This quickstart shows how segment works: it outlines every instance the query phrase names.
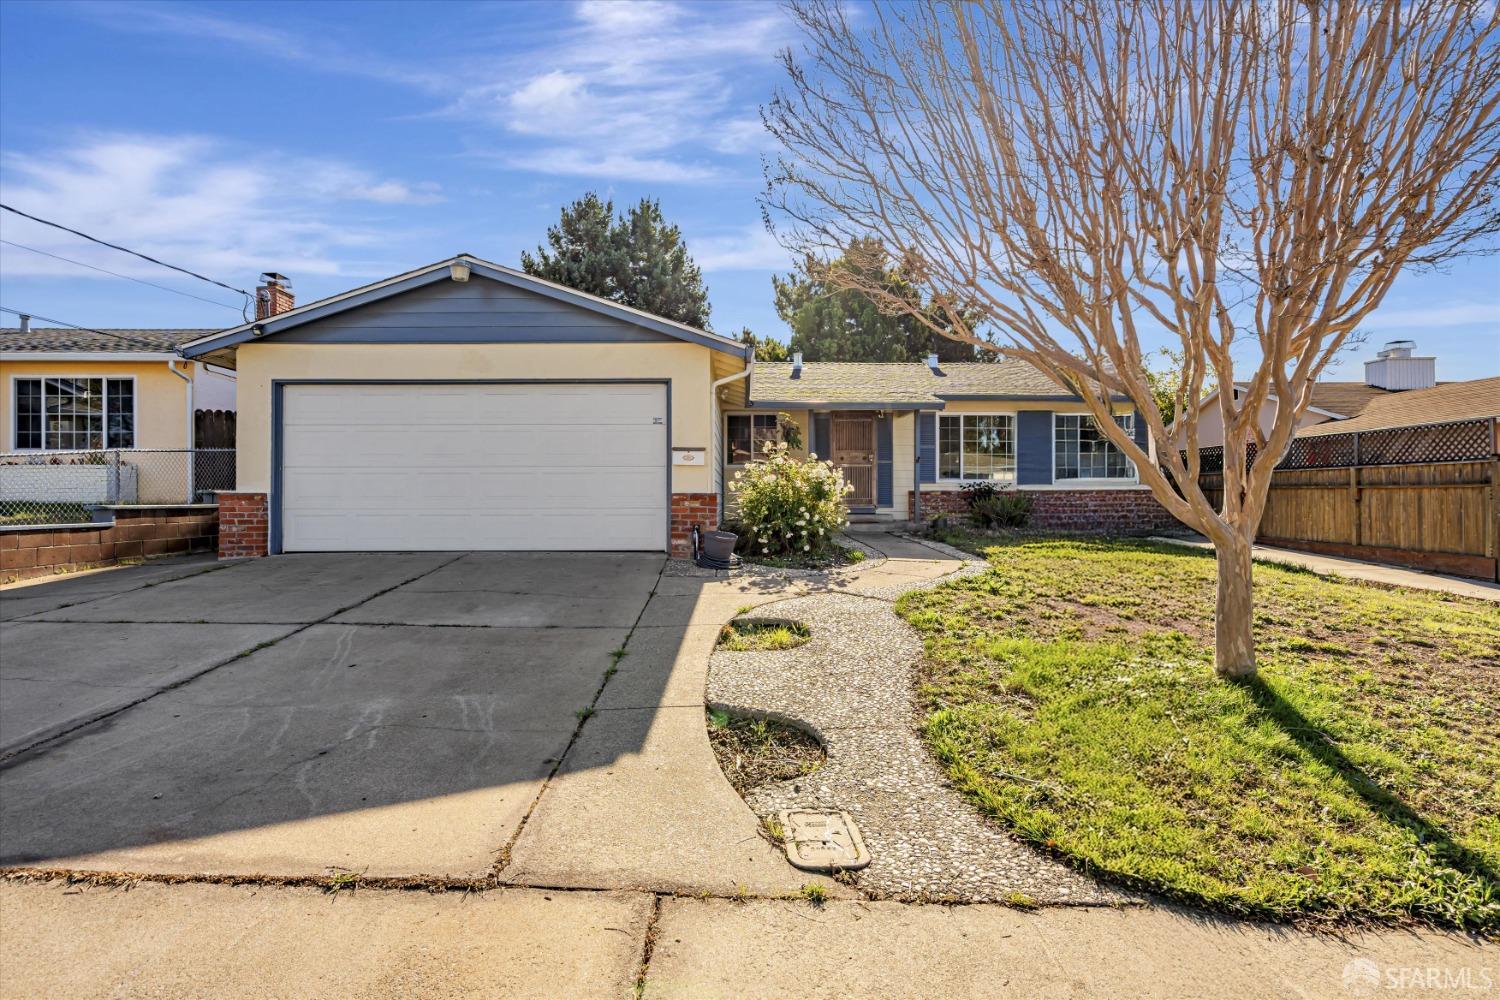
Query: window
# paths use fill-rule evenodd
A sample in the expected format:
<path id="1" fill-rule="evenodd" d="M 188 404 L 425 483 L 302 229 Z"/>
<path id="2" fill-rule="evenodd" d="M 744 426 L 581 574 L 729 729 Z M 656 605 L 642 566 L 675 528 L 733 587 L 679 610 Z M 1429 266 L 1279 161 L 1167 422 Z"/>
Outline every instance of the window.
<path id="1" fill-rule="evenodd" d="M 1078 414 L 1058 414 L 1055 418 L 1055 479 L 1133 479 L 1136 474 L 1133 464 L 1102 434 L 1091 416 Z M 1134 414 L 1114 416 L 1115 422 L 1129 434 L 1133 435 Z"/>
<path id="2" fill-rule="evenodd" d="M 939 478 L 951 480 L 998 480 L 1013 481 L 1015 477 L 1015 418 L 1011 415 L 945 414 L 939 416 Z"/>
<path id="3" fill-rule="evenodd" d="M 16 413 L 15 449 L 75 450 L 134 447 L 134 380 L 130 378 L 25 378 L 15 380 Z"/>
<path id="4" fill-rule="evenodd" d="M 727 433 L 730 465 L 745 464 L 762 455 L 766 442 L 779 442 L 778 416 L 774 414 L 732 414 L 727 416 Z"/>

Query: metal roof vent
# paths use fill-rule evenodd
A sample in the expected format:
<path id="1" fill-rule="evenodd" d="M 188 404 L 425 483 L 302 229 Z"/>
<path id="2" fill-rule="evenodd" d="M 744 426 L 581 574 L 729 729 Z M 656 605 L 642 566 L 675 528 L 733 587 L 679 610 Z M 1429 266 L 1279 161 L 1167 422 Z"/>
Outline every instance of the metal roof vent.
<path id="1" fill-rule="evenodd" d="M 795 379 L 800 377 L 803 365 L 803 356 L 801 352 L 797 352 L 792 355 L 792 372 L 791 377 Z"/>

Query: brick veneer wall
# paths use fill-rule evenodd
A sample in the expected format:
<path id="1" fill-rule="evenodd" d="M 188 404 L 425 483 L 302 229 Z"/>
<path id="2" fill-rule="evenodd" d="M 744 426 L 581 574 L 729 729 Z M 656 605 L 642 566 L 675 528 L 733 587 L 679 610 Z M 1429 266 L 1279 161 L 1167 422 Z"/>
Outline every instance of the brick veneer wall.
<path id="1" fill-rule="evenodd" d="M 180 506 L 121 507 L 112 509 L 113 520 L 87 525 L 60 527 L 11 528 L 0 532 L 0 578 L 22 579 L 64 571 L 112 565 L 124 560 L 183 553 L 215 551 L 218 531 L 218 509 L 208 505 L 184 505 Z"/>
<path id="2" fill-rule="evenodd" d="M 694 524 L 698 524 L 705 530 L 712 530 L 717 527 L 719 519 L 717 494 L 711 493 L 673 493 L 672 498 L 670 539 L 670 552 L 675 557 L 687 557 L 691 555 L 691 529 Z"/>
<path id="3" fill-rule="evenodd" d="M 220 559 L 264 556 L 268 554 L 268 496 L 264 493 L 219 492 L 217 496 L 219 511 L 218 555 Z"/>
<path id="4" fill-rule="evenodd" d="M 1032 496 L 1032 512 L 1029 526 L 1042 529 L 1119 534 L 1146 534 L 1179 529 L 1183 526 L 1146 489 L 1020 490 Z M 924 491 L 922 495 L 923 516 L 935 513 L 965 513 L 967 509 L 962 494 L 956 491 Z M 913 500 L 912 491 L 908 491 L 908 516 L 912 516 Z"/>

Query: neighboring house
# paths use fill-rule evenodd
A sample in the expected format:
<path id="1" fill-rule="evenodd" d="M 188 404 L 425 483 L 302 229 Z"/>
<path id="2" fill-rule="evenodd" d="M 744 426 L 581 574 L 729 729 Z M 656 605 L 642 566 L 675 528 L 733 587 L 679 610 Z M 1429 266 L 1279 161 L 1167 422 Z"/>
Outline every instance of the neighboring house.
<path id="1" fill-rule="evenodd" d="M 1093 431 L 1080 403 L 1018 365 L 962 365 L 943 371 L 921 365 L 754 365 L 740 341 L 666 320 L 497 265 L 463 255 L 186 343 L 184 357 L 237 370 L 237 493 L 221 494 L 221 554 L 250 555 L 302 550 L 462 549 L 687 550 L 692 525 L 716 523 L 724 501 L 725 475 L 775 432 L 777 412 L 787 411 L 805 427 L 804 444 L 842 465 L 857 489 L 852 508 L 902 518 L 919 482 L 924 505 L 951 504 L 962 479 L 988 475 L 1036 491 L 1043 521 L 1147 530 L 1170 522 L 1124 460 Z M 1131 426 L 1134 414 L 1122 400 L 1118 419 Z"/>
<path id="2" fill-rule="evenodd" d="M 212 331 L 187 329 L 112 329 L 96 331 L 32 327 L 24 319 L 22 328 L 0 329 L 0 452 L 78 451 L 108 449 L 182 449 L 188 447 L 194 409 L 235 409 L 233 373 L 215 371 L 205 364 L 182 360 L 176 348 Z"/>
<path id="3" fill-rule="evenodd" d="M 1334 421 L 1346 420 L 1359 416 L 1372 402 L 1408 391 L 1435 387 L 1435 358 L 1413 356 L 1414 344 L 1410 341 L 1394 341 L 1387 344 L 1375 358 L 1365 362 L 1365 380 L 1360 382 L 1338 381 L 1321 381 L 1314 383 L 1308 407 L 1298 419 L 1298 430 Z M 1201 402 L 1198 424 L 1198 445 L 1205 448 L 1221 446 L 1224 442 L 1223 425 L 1217 402 L 1218 394 L 1215 390 Z M 1262 435 L 1269 435 L 1279 405 L 1273 394 L 1262 405 L 1259 420 Z M 1236 401 L 1241 398 L 1246 387 L 1238 383 L 1234 389 Z M 1177 440 L 1179 449 L 1186 447 L 1186 434 L 1179 432 Z"/>
<path id="4" fill-rule="evenodd" d="M 1388 394 L 1372 401 L 1356 416 L 1348 420 L 1327 422 L 1300 430 L 1297 435 L 1300 440 L 1357 432 L 1372 432 L 1478 420 L 1500 418 L 1500 376 L 1483 379 L 1445 383 L 1432 387 Z"/>

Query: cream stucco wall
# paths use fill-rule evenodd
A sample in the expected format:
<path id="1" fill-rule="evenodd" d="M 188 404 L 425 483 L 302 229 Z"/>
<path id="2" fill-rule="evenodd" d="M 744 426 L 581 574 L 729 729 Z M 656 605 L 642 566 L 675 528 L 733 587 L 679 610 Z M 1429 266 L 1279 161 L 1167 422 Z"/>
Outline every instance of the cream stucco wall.
<path id="1" fill-rule="evenodd" d="M 268 341 L 240 344 L 237 357 L 237 489 L 247 492 L 269 492 L 271 480 L 271 401 L 273 380 L 580 380 L 664 379 L 670 381 L 672 447 L 711 449 L 710 389 L 713 351 L 690 343 L 489 344 L 287 344 Z M 672 492 L 710 492 L 714 478 L 707 462 L 699 466 L 673 466 Z"/>
<path id="2" fill-rule="evenodd" d="M 1198 446 L 1202 448 L 1221 446 L 1224 442 L 1224 427 L 1216 395 L 1207 400 L 1200 410 L 1197 423 L 1198 433 Z M 1262 403 L 1258 417 L 1261 434 L 1268 435 L 1273 428 L 1278 405 L 1276 399 L 1268 399 Z M 1297 429 L 1326 422 L 1332 418 L 1310 410 L 1298 418 Z M 1186 434 L 1180 431 L 1177 437 L 1177 446 L 1180 450 L 1186 447 Z"/>
<path id="3" fill-rule="evenodd" d="M 165 361 L 8 361 L 0 354 L 0 450 L 10 451 L 15 449 L 15 416 L 14 379 L 23 377 L 106 378 L 134 377 L 135 381 L 136 421 L 135 447 L 150 449 L 178 449 L 187 447 L 186 382 L 169 372 Z M 188 369 L 197 367 L 179 361 L 178 366 L 186 374 Z"/>

